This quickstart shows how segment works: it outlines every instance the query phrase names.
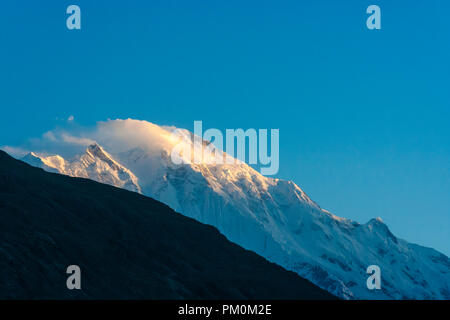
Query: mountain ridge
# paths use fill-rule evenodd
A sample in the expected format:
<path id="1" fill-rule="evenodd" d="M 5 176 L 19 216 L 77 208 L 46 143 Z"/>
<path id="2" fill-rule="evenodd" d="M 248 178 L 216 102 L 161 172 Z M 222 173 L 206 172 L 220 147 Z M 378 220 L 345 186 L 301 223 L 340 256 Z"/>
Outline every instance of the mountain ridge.
<path id="1" fill-rule="evenodd" d="M 175 210 L 204 223 L 216 226 L 229 240 L 257 253 L 308 279 L 337 296 L 348 299 L 449 299 L 450 275 L 449 258 L 433 249 L 411 244 L 394 236 L 386 225 L 379 219 L 373 219 L 364 224 L 336 216 L 323 209 L 306 195 L 294 182 L 264 177 L 246 164 L 223 165 L 197 164 L 193 163 L 178 165 L 173 164 L 168 153 L 173 142 L 169 140 L 170 132 L 163 132 L 167 128 L 128 119 L 119 121 L 116 125 L 137 131 L 145 131 L 150 125 L 149 133 L 145 138 L 145 143 L 141 142 L 111 154 L 114 158 L 138 177 L 142 193 L 165 203 Z M 381 290 L 370 291 L 366 287 L 366 267 L 374 264 L 379 265 L 383 275 L 383 286 Z M 109 149 L 115 145 L 109 141 Z M 122 145 L 125 138 L 120 137 Z M 126 131 L 121 133 L 126 136 Z"/>
<path id="2" fill-rule="evenodd" d="M 75 178 L 53 173 L 49 173 L 12 158 L 4 152 L 0 151 L 0 264 L 0 298 L 5 299 L 306 299 L 337 299 L 296 274 L 267 261 L 263 258 L 230 242 L 213 227 L 203 224 L 175 212 L 166 205 L 143 195 L 83 178 Z M 81 266 L 81 290 L 67 290 L 66 285 L 66 268 L 73 264 Z"/>

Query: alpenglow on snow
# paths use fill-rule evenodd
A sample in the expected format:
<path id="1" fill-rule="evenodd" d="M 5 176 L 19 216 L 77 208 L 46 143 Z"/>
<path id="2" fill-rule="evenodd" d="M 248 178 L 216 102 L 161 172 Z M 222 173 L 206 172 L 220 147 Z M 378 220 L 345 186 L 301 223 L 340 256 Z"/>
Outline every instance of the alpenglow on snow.
<path id="1" fill-rule="evenodd" d="M 163 127 L 148 122 L 128 119 L 101 122 L 88 138 L 98 142 L 87 147 L 84 153 L 70 160 L 57 155 L 48 155 L 33 153 L 26 155 L 22 160 L 46 170 L 72 176 L 88 178 L 149 196 L 163 202 L 182 214 L 216 227 L 230 240 L 308 279 L 317 285 L 340 297 L 347 299 L 450 299 L 450 259 L 436 250 L 409 243 L 394 236 L 380 218 L 374 219 L 364 224 L 336 216 L 321 208 L 313 201 L 293 182 L 265 177 L 244 163 L 232 164 L 208 164 L 204 163 L 174 164 L 169 157 L 175 143 L 170 136 L 175 127 Z M 366 286 L 366 268 L 370 265 L 379 265 L 382 273 L 382 290 L 368 290 Z M 187 137 L 192 135 L 186 130 Z"/>

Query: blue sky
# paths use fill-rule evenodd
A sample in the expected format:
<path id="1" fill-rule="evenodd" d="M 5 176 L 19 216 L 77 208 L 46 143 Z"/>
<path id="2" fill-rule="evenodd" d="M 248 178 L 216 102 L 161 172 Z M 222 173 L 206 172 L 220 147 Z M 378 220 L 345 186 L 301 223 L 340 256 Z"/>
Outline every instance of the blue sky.
<path id="1" fill-rule="evenodd" d="M 202 120 L 205 128 L 280 128 L 280 178 L 294 180 L 318 203 L 335 214 L 363 222 L 379 215 L 397 236 L 450 254 L 450 89 L 450 26 L 448 22 L 449 1 L 232 1 L 41 1 L 5 0 L 0 11 L 0 145 L 18 145 L 55 127 L 68 125 L 65 120 L 72 114 L 77 124 L 87 126 L 109 118 L 132 118 L 193 129 L 193 120 Z M 82 31 L 69 31 L 66 27 L 66 7 L 71 4 L 80 5 L 82 13 Z M 366 28 L 366 8 L 371 4 L 380 5 L 382 13 L 382 30 L 371 31 Z"/>

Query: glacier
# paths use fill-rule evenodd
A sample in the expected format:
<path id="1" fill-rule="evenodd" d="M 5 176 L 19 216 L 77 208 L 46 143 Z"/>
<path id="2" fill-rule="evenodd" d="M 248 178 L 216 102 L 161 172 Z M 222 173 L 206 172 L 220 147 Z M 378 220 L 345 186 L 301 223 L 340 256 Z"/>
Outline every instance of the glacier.
<path id="1" fill-rule="evenodd" d="M 60 155 L 31 152 L 21 159 L 47 171 L 78 177 L 87 178 L 146 195 L 162 202 L 179 212 L 203 223 L 213 225 L 230 240 L 294 272 L 343 299 L 450 299 L 450 261 L 448 257 L 433 249 L 420 246 L 395 237 L 380 217 L 363 224 L 334 215 L 313 201 L 293 182 L 264 176 L 246 164 L 238 161 L 234 164 L 191 163 L 175 164 L 171 161 L 170 151 L 178 141 L 174 141 L 171 132 L 177 128 L 160 126 L 144 121 L 128 119 L 113 121 L 113 125 L 103 124 L 102 130 L 106 135 L 95 135 L 91 138 L 98 142 L 88 146 L 84 153 L 72 159 L 65 159 Z M 378 265 L 381 269 L 381 290 L 369 290 L 366 286 L 367 275 L 366 270 L 369 265 Z M 185 143 L 193 144 L 192 133 L 185 130 Z"/>

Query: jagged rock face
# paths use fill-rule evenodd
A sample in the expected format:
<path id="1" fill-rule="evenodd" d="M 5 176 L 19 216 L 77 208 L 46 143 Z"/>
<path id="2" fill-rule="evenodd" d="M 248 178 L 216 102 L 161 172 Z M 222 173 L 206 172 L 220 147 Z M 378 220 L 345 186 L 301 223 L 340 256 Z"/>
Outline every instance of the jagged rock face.
<path id="1" fill-rule="evenodd" d="M 38 160 L 23 159 L 31 164 L 73 176 L 87 177 L 95 180 L 142 193 L 165 203 L 177 211 L 204 223 L 214 225 L 230 240 L 310 280 L 314 283 L 334 294 L 347 299 L 450 299 L 450 262 L 448 257 L 434 250 L 409 243 L 394 236 L 380 219 L 374 219 L 365 224 L 338 217 L 321 208 L 314 202 L 293 182 L 265 177 L 243 163 L 232 165 L 191 164 L 174 165 L 169 156 L 171 143 L 168 139 L 169 134 L 158 133 L 146 139 L 158 147 L 138 146 L 114 154 L 114 158 L 97 145 L 89 147 L 84 155 L 73 161 L 64 161 L 64 166 L 50 165 L 56 161 L 43 157 Z M 369 265 L 379 265 L 382 273 L 382 290 L 368 290 L 366 286 L 366 270 Z"/>

